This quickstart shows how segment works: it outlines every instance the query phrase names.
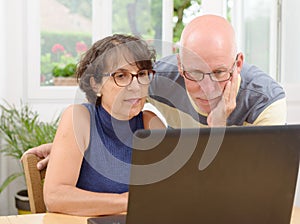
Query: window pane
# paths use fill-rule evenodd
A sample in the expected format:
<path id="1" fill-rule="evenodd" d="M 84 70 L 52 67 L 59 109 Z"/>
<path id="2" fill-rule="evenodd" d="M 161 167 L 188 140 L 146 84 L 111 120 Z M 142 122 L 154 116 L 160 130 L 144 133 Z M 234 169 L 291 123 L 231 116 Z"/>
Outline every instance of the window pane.
<path id="1" fill-rule="evenodd" d="M 112 15 L 112 33 L 123 33 L 132 34 L 140 36 L 146 40 L 154 40 L 154 44 L 158 54 L 158 56 L 161 55 L 162 26 L 162 0 L 113 0 L 113 4 L 112 6 L 113 10 Z"/>
<path id="2" fill-rule="evenodd" d="M 54 85 L 54 79 L 52 73 L 58 76 L 71 76 L 74 68 L 73 64 L 77 63 L 80 55 L 91 45 L 92 36 L 92 0 L 40 0 L 41 10 L 41 31 L 40 35 L 41 41 L 41 72 L 40 81 L 41 85 Z M 67 82 L 61 85 L 69 85 Z"/>
<path id="3" fill-rule="evenodd" d="M 250 1 L 244 1 L 244 7 L 243 11 L 244 13 L 244 17 L 245 47 L 245 52 L 246 62 L 254 64 L 259 67 L 266 72 L 269 73 L 270 48 L 270 24 L 272 0 L 261 1 L 257 0 L 252 0 Z"/>

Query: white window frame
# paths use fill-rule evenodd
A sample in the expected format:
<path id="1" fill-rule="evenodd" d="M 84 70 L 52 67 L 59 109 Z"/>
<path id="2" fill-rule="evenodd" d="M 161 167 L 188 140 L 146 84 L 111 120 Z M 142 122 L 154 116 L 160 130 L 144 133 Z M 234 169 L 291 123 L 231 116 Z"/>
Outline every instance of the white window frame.
<path id="1" fill-rule="evenodd" d="M 56 102 L 77 99 L 79 88 L 74 86 L 40 86 L 40 0 L 26 0 L 25 13 L 26 17 L 24 21 L 25 33 L 25 44 L 27 53 L 25 57 L 25 61 L 27 65 L 26 70 L 27 83 L 24 84 L 27 86 L 27 98 L 30 100 L 55 100 Z M 111 34 L 112 30 L 111 20 L 112 16 L 112 8 L 111 1 L 103 0 L 93 0 L 93 11 L 98 13 L 93 13 L 93 22 L 92 41 L 94 42 L 99 39 Z M 163 0 L 163 8 L 162 41 L 172 43 L 173 29 L 172 18 L 173 20 L 173 0 Z M 162 53 L 165 55 L 171 54 L 171 47 L 167 47 Z"/>

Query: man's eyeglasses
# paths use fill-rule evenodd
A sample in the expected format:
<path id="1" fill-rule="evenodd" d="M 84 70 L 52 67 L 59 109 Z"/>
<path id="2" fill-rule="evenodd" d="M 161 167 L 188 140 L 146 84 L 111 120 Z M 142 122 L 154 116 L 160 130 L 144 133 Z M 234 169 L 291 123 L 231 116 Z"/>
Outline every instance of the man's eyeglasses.
<path id="1" fill-rule="evenodd" d="M 194 71 L 188 72 L 190 71 L 185 71 L 182 64 L 181 63 L 182 72 L 183 70 L 183 75 L 189 80 L 198 82 L 203 80 L 205 75 L 208 75 L 212 81 L 217 82 L 222 82 L 226 81 L 230 79 L 236 67 L 236 63 L 238 58 L 238 54 L 236 58 L 236 59 L 231 67 L 231 69 L 227 70 L 218 70 L 213 72 L 205 73 L 198 71 Z"/>
<path id="2" fill-rule="evenodd" d="M 122 71 L 117 71 L 113 73 L 107 74 L 104 75 L 107 76 L 112 76 L 116 85 L 120 87 L 125 87 L 131 84 L 134 77 L 136 77 L 139 84 L 144 85 L 148 85 L 153 79 L 155 72 L 155 71 L 150 69 L 148 70 L 146 69 L 138 71 L 136 74 L 133 74 L 126 70 Z"/>

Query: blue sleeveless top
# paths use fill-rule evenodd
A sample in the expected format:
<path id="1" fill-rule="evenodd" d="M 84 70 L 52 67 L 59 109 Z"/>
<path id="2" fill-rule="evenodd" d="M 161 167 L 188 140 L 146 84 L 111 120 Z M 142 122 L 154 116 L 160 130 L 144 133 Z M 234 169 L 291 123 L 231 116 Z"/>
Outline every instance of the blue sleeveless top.
<path id="1" fill-rule="evenodd" d="M 76 186 L 82 189 L 95 192 L 112 193 L 120 193 L 127 192 L 130 174 L 130 168 L 132 149 L 132 141 L 133 133 L 138 129 L 144 129 L 142 112 L 128 121 L 118 120 L 114 118 L 101 106 L 96 106 L 92 104 L 83 104 L 90 111 L 90 141 L 87 150 L 85 151 L 78 180 Z"/>

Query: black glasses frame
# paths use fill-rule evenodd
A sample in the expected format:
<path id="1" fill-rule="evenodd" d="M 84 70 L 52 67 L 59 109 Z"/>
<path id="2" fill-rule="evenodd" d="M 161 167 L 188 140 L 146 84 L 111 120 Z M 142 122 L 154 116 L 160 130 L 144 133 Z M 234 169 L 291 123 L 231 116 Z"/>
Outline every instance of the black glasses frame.
<path id="1" fill-rule="evenodd" d="M 184 76 L 185 78 L 192 81 L 199 82 L 203 80 L 206 74 L 207 75 L 210 77 L 211 81 L 216 82 L 223 82 L 227 81 L 231 78 L 234 71 L 236 67 L 236 64 L 238 59 L 239 53 L 236 57 L 236 58 L 232 66 L 231 65 L 231 69 L 229 69 L 224 73 L 228 73 L 229 75 L 229 77 L 227 79 L 223 80 L 215 80 L 212 78 L 212 74 L 216 73 L 215 72 L 211 72 L 205 73 L 199 72 L 199 74 L 201 73 L 203 75 L 201 79 L 194 79 L 187 75 L 187 71 L 184 70 L 183 65 L 184 64 L 181 64 L 181 68 Z"/>

